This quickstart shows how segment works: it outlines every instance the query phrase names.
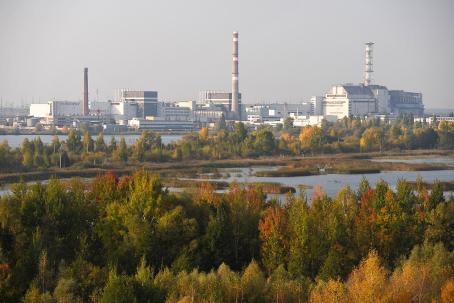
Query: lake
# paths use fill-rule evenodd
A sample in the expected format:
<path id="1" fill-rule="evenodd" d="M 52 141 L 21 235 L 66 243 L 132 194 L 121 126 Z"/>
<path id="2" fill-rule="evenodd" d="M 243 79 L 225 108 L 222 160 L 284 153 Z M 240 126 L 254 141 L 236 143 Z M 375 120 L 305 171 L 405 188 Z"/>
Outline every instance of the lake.
<path id="1" fill-rule="evenodd" d="M 306 194 L 310 197 L 315 186 L 319 185 L 326 194 L 331 197 L 335 197 L 338 191 L 344 187 L 348 186 L 355 191 L 364 176 L 373 187 L 379 180 L 384 180 L 394 189 L 399 179 L 404 179 L 408 181 L 416 181 L 417 177 L 421 176 L 423 181 L 431 183 L 436 180 L 443 181 L 454 181 L 454 170 L 414 171 L 383 171 L 379 173 L 367 174 L 327 174 L 308 176 L 282 177 L 260 177 L 253 175 L 259 171 L 277 170 L 280 166 L 274 166 L 260 167 L 257 166 L 253 167 L 246 167 L 218 169 L 222 177 L 213 178 L 214 174 L 202 174 L 199 179 L 181 178 L 187 180 L 198 180 L 232 182 L 237 182 L 242 184 L 266 182 L 275 183 L 279 183 L 286 186 L 293 186 L 298 192 L 301 184 L 309 187 L 305 189 Z M 454 158 L 417 158 L 411 159 L 412 163 L 454 163 Z M 0 188 L 0 195 L 8 193 L 10 189 L 6 188 Z M 409 161 L 409 159 L 386 159 L 386 161 Z M 169 188 L 172 192 L 183 191 L 179 188 Z M 172 136 L 173 140 L 177 140 L 179 136 Z M 448 196 L 454 192 L 444 192 Z"/>
<path id="2" fill-rule="evenodd" d="M 385 158 L 381 159 L 372 159 L 369 161 L 376 162 L 386 162 L 397 163 L 418 164 L 443 164 L 451 166 L 454 166 L 454 158 L 448 157 L 429 157 L 425 158 L 402 158 L 404 159 L 395 158 L 389 159 Z"/>
<path id="3" fill-rule="evenodd" d="M 22 141 L 26 138 L 32 140 L 39 136 L 45 145 L 51 143 L 53 135 L 0 135 L 0 144 L 5 138 L 8 142 L 10 147 L 14 148 L 19 147 Z M 107 145 L 110 141 L 111 137 L 115 137 L 118 143 L 121 137 L 124 137 L 127 144 L 130 145 L 134 144 L 141 135 L 135 134 L 126 134 L 124 135 L 104 135 L 104 140 Z M 183 135 L 161 135 L 161 139 L 163 144 L 167 144 L 177 140 L 181 139 Z M 67 135 L 58 135 L 59 140 L 67 140 Z M 92 136 L 93 140 L 97 136 Z"/>
<path id="4" fill-rule="evenodd" d="M 250 183 L 271 182 L 293 187 L 297 190 L 300 185 L 310 186 L 304 191 L 311 197 L 314 187 L 319 185 L 323 192 L 333 198 L 342 187 L 349 186 L 355 191 L 364 176 L 373 187 L 381 179 L 390 185 L 394 190 L 399 179 L 404 179 L 408 181 L 415 181 L 418 176 L 422 177 L 423 181 L 431 183 L 436 180 L 443 181 L 454 181 L 454 170 L 415 171 L 384 171 L 379 173 L 369 174 L 328 174 L 308 176 L 282 177 L 258 177 L 253 175 L 258 171 L 274 170 L 279 167 L 252 167 L 248 168 L 232 168 L 220 170 L 221 174 L 224 173 L 229 177 L 214 179 L 204 179 L 210 181 L 238 182 L 243 184 Z"/>

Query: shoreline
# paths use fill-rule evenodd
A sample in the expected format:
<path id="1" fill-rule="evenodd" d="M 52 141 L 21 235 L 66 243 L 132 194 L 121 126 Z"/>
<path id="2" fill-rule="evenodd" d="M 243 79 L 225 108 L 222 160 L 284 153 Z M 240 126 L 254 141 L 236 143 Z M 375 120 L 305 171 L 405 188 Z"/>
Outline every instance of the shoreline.
<path id="1" fill-rule="evenodd" d="M 260 166 L 268 167 L 273 166 L 282 166 L 278 170 L 263 173 L 263 176 L 293 176 L 316 175 L 335 173 L 348 174 L 356 173 L 363 174 L 385 171 L 416 171 L 447 170 L 454 169 L 454 166 L 443 164 L 421 164 L 386 162 L 373 162 L 372 159 L 390 159 L 398 157 L 405 159 L 419 157 L 453 157 L 454 155 L 451 151 L 416 150 L 412 151 L 376 153 L 328 154 L 300 157 L 292 156 L 278 156 L 258 158 L 210 160 L 193 160 L 177 162 L 134 162 L 126 164 L 112 163 L 112 165 L 96 167 L 77 167 L 61 169 L 58 168 L 43 170 L 0 173 L 0 186 L 7 186 L 21 181 L 30 182 L 47 180 L 53 177 L 62 178 L 71 178 L 75 177 L 86 178 L 93 178 L 100 174 L 111 172 L 118 176 L 128 175 L 138 170 L 143 169 L 155 173 L 163 178 L 178 178 L 195 176 L 202 173 L 215 172 L 219 169 L 228 168 Z"/>

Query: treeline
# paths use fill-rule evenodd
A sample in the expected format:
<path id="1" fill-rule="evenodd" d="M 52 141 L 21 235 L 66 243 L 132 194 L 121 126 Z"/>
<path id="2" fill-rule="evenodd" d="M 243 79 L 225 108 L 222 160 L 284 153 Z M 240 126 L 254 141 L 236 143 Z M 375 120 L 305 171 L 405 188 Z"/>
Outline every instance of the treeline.
<path id="1" fill-rule="evenodd" d="M 160 162 L 199 159 L 251 158 L 263 156 L 358 152 L 421 149 L 454 149 L 454 123 L 442 121 L 431 126 L 403 118 L 391 124 L 377 120 L 363 120 L 352 118 L 345 118 L 333 124 L 325 122 L 320 126 L 293 127 L 291 118 L 286 120 L 283 127 L 262 127 L 256 130 L 247 129 L 243 123 L 226 123 L 222 119 L 218 124 L 215 132 L 210 134 L 207 128 L 202 128 L 199 132 L 187 134 L 179 141 L 163 145 L 160 135 L 146 130 L 135 143 L 128 146 L 122 137 L 119 142 L 113 137 L 106 144 L 103 133 L 99 133 L 94 140 L 87 131 L 81 133 L 71 129 L 66 140 L 60 141 L 56 135 L 50 144 L 45 144 L 38 138 L 32 140 L 24 139 L 19 149 L 11 149 L 6 141 L 0 144 L 0 170 L 5 171 L 15 171 L 74 166 L 87 167 L 94 167 L 114 165 L 120 163 L 138 163 L 146 161 Z"/>
<path id="2" fill-rule="evenodd" d="M 330 198 L 317 189 L 309 202 L 304 196 L 289 195 L 284 203 L 267 200 L 260 187 L 233 184 L 225 194 L 218 194 L 210 184 L 204 184 L 194 193 L 168 193 L 158 178 L 143 170 L 131 176 L 118 178 L 111 174 L 100 176 L 88 185 L 77 179 L 66 183 L 53 179 L 47 184 L 18 184 L 13 187 L 12 194 L 0 198 L 0 297 L 2 302 L 288 302 L 451 302 L 454 295 L 454 199 L 445 200 L 440 184 L 435 183 L 429 192 L 419 179 L 415 191 L 403 180 L 399 181 L 395 190 L 382 181 L 372 186 L 364 179 L 356 192 L 344 187 L 335 198 Z"/>

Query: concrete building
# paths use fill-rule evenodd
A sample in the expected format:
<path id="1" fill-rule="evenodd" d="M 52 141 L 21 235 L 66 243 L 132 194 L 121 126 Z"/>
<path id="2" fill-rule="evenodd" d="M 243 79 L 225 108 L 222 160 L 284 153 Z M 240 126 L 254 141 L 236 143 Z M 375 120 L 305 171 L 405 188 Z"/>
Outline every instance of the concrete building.
<path id="1" fill-rule="evenodd" d="M 377 112 L 377 104 L 376 99 L 370 88 L 361 84 L 360 85 L 347 84 L 343 85 L 334 85 L 326 95 L 322 103 L 322 107 L 323 115 L 335 115 L 340 119 L 344 117 L 355 116 L 363 116 L 368 114 Z"/>
<path id="2" fill-rule="evenodd" d="M 89 114 L 95 116 L 110 116 L 112 112 L 112 106 L 111 101 L 106 102 L 102 102 L 92 101 L 89 104 Z"/>
<path id="3" fill-rule="evenodd" d="M 191 107 L 187 107 L 179 106 L 180 104 L 185 105 L 192 105 L 185 103 L 172 103 L 158 102 L 158 115 L 155 117 L 153 117 L 153 120 L 177 121 L 193 121 L 193 116 Z"/>
<path id="4" fill-rule="evenodd" d="M 78 101 L 50 101 L 43 104 L 30 104 L 30 116 L 45 118 L 43 117 L 68 116 L 74 116 L 81 115 L 81 103 Z"/>
<path id="5" fill-rule="evenodd" d="M 117 93 L 116 101 L 121 102 L 126 102 L 130 103 L 137 104 L 137 113 L 136 117 L 144 118 L 148 116 L 157 116 L 158 112 L 158 91 L 129 90 L 131 89 L 119 89 Z"/>
<path id="6" fill-rule="evenodd" d="M 311 115 L 323 115 L 323 103 L 324 97 L 322 96 L 312 96 L 310 100 L 311 111 Z"/>
<path id="7" fill-rule="evenodd" d="M 294 118 L 293 125 L 296 126 L 300 127 L 309 126 L 321 126 L 322 122 L 325 120 L 329 122 L 336 122 L 337 120 L 337 116 L 333 115 L 325 115 L 327 116 L 321 115 L 309 115 L 305 116 L 295 116 L 291 118 Z"/>
<path id="8" fill-rule="evenodd" d="M 160 131 L 158 130 L 173 131 L 190 131 L 194 130 L 194 122 L 190 121 L 172 121 L 156 119 L 151 120 L 149 119 L 138 118 L 134 118 L 128 121 L 128 126 L 135 129 L 140 130 L 144 130 L 146 129 Z"/>
<path id="9" fill-rule="evenodd" d="M 227 113 L 227 112 L 231 112 L 232 104 L 232 93 L 221 91 L 202 91 L 199 93 L 199 97 L 198 104 L 204 107 L 208 105 L 213 105 L 223 110 Z M 238 101 L 240 105 L 241 103 L 241 94 L 238 95 Z"/>
<path id="10" fill-rule="evenodd" d="M 373 114 L 396 115 L 403 113 L 410 113 L 416 116 L 422 116 L 424 113 L 424 107 L 421 93 L 406 92 L 401 90 L 388 90 L 385 86 L 377 85 L 370 85 L 366 86 L 363 84 L 354 85 L 352 84 L 334 85 L 321 101 L 322 105 L 321 111 L 316 114 L 331 115 L 335 115 L 340 119 L 346 116 L 364 116 Z"/>
<path id="11" fill-rule="evenodd" d="M 218 121 L 224 116 L 225 119 L 226 117 L 226 112 L 223 110 L 215 106 L 203 106 L 205 107 L 198 108 L 193 111 L 194 122 L 195 121 L 202 124 L 210 123 L 214 123 Z"/>
<path id="12" fill-rule="evenodd" d="M 291 116 L 306 115 L 310 115 L 312 111 L 312 104 L 309 102 L 303 102 L 301 103 L 281 103 L 259 104 L 251 105 L 246 107 L 245 109 L 247 121 L 256 123 L 260 122 L 273 121 L 278 121 L 282 118 L 285 118 Z"/>
<path id="13" fill-rule="evenodd" d="M 363 116 L 372 114 L 375 115 L 397 115 L 403 113 L 411 113 L 416 116 L 422 116 L 424 113 L 424 108 L 422 100 L 422 94 L 419 93 L 407 92 L 400 90 L 388 90 L 385 86 L 372 84 L 373 62 L 372 54 L 374 42 L 367 42 L 365 49 L 365 57 L 364 78 L 363 83 L 358 85 L 350 84 L 335 85 L 331 89 L 322 99 L 310 99 L 314 104 L 321 102 L 322 106 L 320 111 L 314 108 L 313 113 L 327 115 L 336 115 L 339 119 L 347 116 Z"/>
<path id="14" fill-rule="evenodd" d="M 414 119 L 415 122 L 426 123 L 430 125 L 432 125 L 436 121 L 438 122 L 445 121 L 449 123 L 454 123 L 454 117 L 450 116 L 431 116 L 427 117 L 419 117 Z"/>
<path id="15" fill-rule="evenodd" d="M 377 85 L 368 85 L 368 88 L 371 89 L 371 90 L 373 94 L 376 99 L 376 107 L 377 113 L 383 114 L 392 113 L 390 99 L 390 94 L 388 90 L 385 86 Z"/>
<path id="16" fill-rule="evenodd" d="M 176 101 L 174 102 L 175 106 L 182 107 L 186 107 L 192 109 L 190 110 L 195 110 L 196 108 L 196 102 L 192 100 L 189 100 L 185 101 Z"/>
<path id="17" fill-rule="evenodd" d="M 110 102 L 111 106 L 111 114 L 112 118 L 116 121 L 129 120 L 135 117 L 137 117 L 138 109 L 138 104 L 135 102 L 111 101 L 113 102 Z"/>
<path id="18" fill-rule="evenodd" d="M 42 118 L 43 117 L 47 117 L 51 115 L 50 107 L 49 103 L 43 103 L 41 104 L 32 104 L 31 103 L 29 112 L 31 116 Z"/>
<path id="19" fill-rule="evenodd" d="M 400 90 L 389 90 L 390 100 L 390 108 L 392 113 L 398 115 L 404 113 L 410 113 L 416 116 L 422 116 L 424 113 L 424 107 L 422 99 L 422 93 L 407 92 Z"/>

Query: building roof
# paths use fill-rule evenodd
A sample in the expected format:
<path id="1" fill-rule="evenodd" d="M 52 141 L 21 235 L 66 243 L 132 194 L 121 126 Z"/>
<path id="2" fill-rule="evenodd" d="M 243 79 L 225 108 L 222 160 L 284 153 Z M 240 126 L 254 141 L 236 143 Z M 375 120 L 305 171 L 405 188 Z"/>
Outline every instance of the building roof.
<path id="1" fill-rule="evenodd" d="M 378 85 L 372 84 L 374 85 L 368 85 L 369 88 L 374 89 L 387 89 L 387 87 L 382 85 Z"/>
<path id="2" fill-rule="evenodd" d="M 366 86 L 362 85 L 342 85 L 342 86 L 349 95 L 373 95 L 373 94 L 370 88 Z"/>

